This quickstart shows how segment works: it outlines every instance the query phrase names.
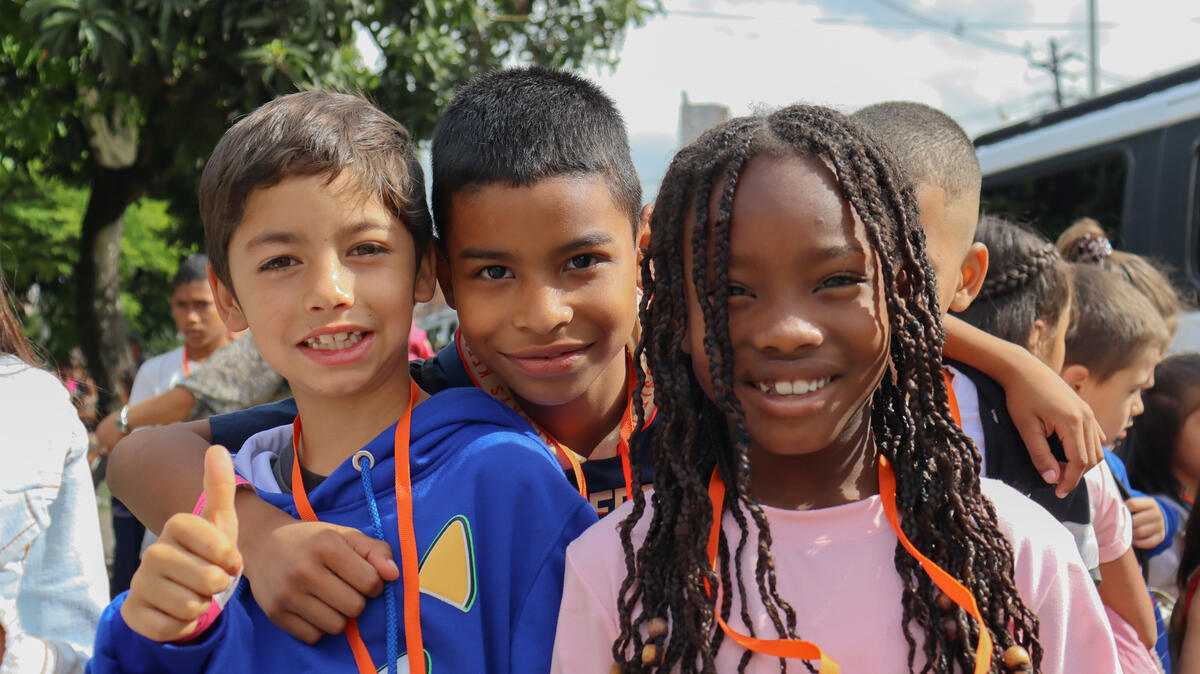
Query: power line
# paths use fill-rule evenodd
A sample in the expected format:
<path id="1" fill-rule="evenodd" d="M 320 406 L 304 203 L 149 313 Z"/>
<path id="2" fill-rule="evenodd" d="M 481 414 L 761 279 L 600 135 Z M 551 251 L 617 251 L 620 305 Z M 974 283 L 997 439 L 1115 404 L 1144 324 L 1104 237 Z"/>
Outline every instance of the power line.
<path id="1" fill-rule="evenodd" d="M 1088 24 L 1079 22 L 1065 22 L 1055 23 L 975 21 L 956 21 L 952 23 L 956 29 L 960 27 L 965 30 L 998 30 L 1015 31 L 1038 30 L 1073 30 L 1084 31 L 1088 29 Z M 918 26 L 928 26 L 927 22 L 894 22 L 852 17 L 823 17 L 815 19 L 815 23 L 838 25 L 855 25 L 878 28 L 910 28 Z M 1118 24 L 1111 22 L 1100 23 L 1099 28 L 1107 29 L 1117 27 Z"/>
<path id="2" fill-rule="evenodd" d="M 959 20 L 944 20 L 932 17 L 893 0 L 875 0 L 880 4 L 894 11 L 905 15 L 914 20 L 927 26 L 949 34 L 969 44 L 989 48 L 995 51 L 1021 56 L 1028 59 L 1030 50 L 1028 46 L 1019 47 L 976 34 L 971 34 L 971 40 L 967 41 L 968 33 L 968 24 Z"/>

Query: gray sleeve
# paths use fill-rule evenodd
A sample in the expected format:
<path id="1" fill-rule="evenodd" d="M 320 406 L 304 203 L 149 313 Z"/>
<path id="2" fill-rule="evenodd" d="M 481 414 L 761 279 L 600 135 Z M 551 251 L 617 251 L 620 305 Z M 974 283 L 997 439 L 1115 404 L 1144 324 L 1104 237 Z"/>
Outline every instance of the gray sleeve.
<path id="1" fill-rule="evenodd" d="M 196 400 L 190 418 L 195 419 L 231 412 L 286 397 L 289 391 L 286 381 L 267 363 L 258 350 L 251 335 L 246 335 L 213 353 L 203 366 L 178 384 L 191 391 Z"/>

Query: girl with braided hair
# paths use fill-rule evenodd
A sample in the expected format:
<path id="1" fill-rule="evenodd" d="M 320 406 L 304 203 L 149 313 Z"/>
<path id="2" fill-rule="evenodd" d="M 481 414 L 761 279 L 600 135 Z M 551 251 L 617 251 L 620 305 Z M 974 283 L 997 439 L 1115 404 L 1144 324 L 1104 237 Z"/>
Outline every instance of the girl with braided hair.
<path id="1" fill-rule="evenodd" d="M 735 119 L 708 132 L 675 157 L 660 189 L 643 269 L 642 342 L 638 351 L 656 385 L 657 421 L 647 432 L 656 472 L 655 486 L 591 529 L 570 546 L 552 670 L 559 672 L 769 672 L 1116 671 L 1116 657 L 1098 598 L 1069 537 L 1046 513 L 1002 484 L 980 480 L 976 449 L 952 421 L 941 366 L 942 330 L 913 193 L 899 176 L 893 157 L 844 116 L 823 107 L 793 106 L 768 115 Z"/>

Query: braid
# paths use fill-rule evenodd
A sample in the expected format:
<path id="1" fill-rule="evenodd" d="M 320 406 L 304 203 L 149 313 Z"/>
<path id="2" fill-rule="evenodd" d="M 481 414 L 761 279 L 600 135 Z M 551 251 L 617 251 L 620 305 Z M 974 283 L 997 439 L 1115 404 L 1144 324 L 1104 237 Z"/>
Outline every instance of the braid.
<path id="1" fill-rule="evenodd" d="M 1037 668 L 1041 659 L 1037 617 L 1024 605 L 1013 582 L 1013 552 L 998 529 L 993 505 L 980 493 L 980 458 L 970 440 L 953 422 L 941 369 L 942 336 L 936 294 L 913 194 L 903 181 L 889 152 L 868 142 L 858 127 L 837 112 L 810 106 L 791 106 L 768 116 L 735 119 L 710 131 L 676 155 L 662 184 L 653 217 L 650 247 L 640 273 L 644 290 L 639 310 L 644 336 L 635 353 L 639 386 L 653 376 L 657 419 L 650 429 L 638 408 L 637 433 L 649 433 L 649 443 L 631 443 L 635 464 L 640 446 L 648 444 L 656 467 L 651 516 L 646 524 L 646 494 L 636 484 L 631 513 L 619 526 L 627 572 L 617 600 L 620 629 L 612 654 L 623 671 L 715 672 L 715 656 L 725 638 L 715 624 L 714 611 L 729 619 L 735 587 L 744 623 L 751 626 L 742 562 L 753 528 L 757 558 L 754 575 L 760 601 L 778 636 L 796 639 L 796 611 L 778 593 L 768 522 L 750 492 L 750 439 L 742 407 L 733 390 L 733 357 L 729 339 L 727 278 L 732 204 L 741 170 L 757 154 L 817 156 L 831 164 L 844 198 L 863 221 L 882 274 L 891 334 L 890 362 L 873 397 L 871 422 L 879 453 L 893 462 L 897 483 L 896 499 L 904 532 L 916 548 L 965 585 L 975 598 L 994 643 L 993 668 L 1003 668 L 1002 654 L 1008 645 L 1024 645 Z M 903 584 L 903 625 L 910 671 L 914 671 L 919 634 L 925 662 L 922 673 L 971 669 L 980 626 L 957 607 L 939 608 L 939 592 L 913 557 L 897 544 L 894 564 Z M 714 397 L 711 401 L 700 387 L 684 345 L 688 330 L 687 282 L 691 283 L 700 304 Z M 735 547 L 721 530 L 716 571 L 710 566 L 704 543 L 714 521 L 706 480 L 715 468 L 729 488 L 723 505 L 740 532 Z M 689 242 L 687 219 L 694 216 L 693 259 L 704 260 L 687 279 L 680 252 Z M 670 622 L 667 636 L 649 637 L 648 622 L 657 616 Z M 642 665 L 644 646 L 657 644 L 657 663 Z M 705 587 L 717 583 L 725 590 L 717 607 Z M 953 639 L 942 626 L 948 622 L 956 626 Z M 739 672 L 749 664 L 749 652 L 740 661 Z M 717 195 L 713 214 L 708 195 Z"/>
<path id="2" fill-rule="evenodd" d="M 988 275 L 981 287 L 977 299 L 986 300 L 1010 293 L 1025 287 L 1040 275 L 1060 258 L 1056 248 L 1050 244 L 1046 245 L 1026 259 L 1014 264 L 996 276 Z"/>

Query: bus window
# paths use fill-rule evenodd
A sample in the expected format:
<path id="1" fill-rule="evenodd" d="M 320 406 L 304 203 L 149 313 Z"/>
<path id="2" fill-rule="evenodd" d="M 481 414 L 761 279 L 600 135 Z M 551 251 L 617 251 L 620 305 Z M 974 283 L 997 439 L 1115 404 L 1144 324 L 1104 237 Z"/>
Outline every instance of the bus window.
<path id="1" fill-rule="evenodd" d="M 1022 223 L 1031 223 L 1052 241 L 1079 217 L 1091 217 L 1099 221 L 1116 246 L 1120 244 L 1120 230 L 1128 168 L 1127 156 L 1120 152 L 1088 157 L 1085 163 L 1074 163 L 1066 167 L 1048 172 L 1043 167 L 1021 168 L 1013 178 L 1005 177 L 1005 182 L 985 181 L 981 197 L 981 210 Z"/>

